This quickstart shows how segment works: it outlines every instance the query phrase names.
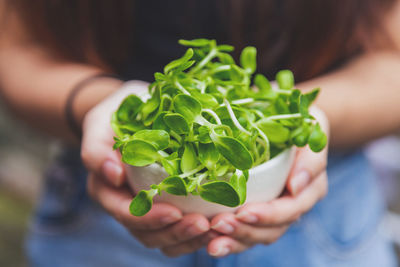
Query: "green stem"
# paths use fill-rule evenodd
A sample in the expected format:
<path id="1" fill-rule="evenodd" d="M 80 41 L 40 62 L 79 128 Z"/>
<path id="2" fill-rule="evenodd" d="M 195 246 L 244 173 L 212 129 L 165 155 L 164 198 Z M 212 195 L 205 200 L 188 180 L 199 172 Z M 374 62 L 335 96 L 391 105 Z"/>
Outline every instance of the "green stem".
<path id="1" fill-rule="evenodd" d="M 299 113 L 294 113 L 292 114 L 288 114 L 276 115 L 268 117 L 267 118 L 267 119 L 272 120 L 290 119 L 300 118 L 303 116 Z"/>
<path id="2" fill-rule="evenodd" d="M 216 125 L 218 126 L 212 125 L 211 131 L 212 130 L 211 134 L 214 134 L 216 137 L 217 133 L 216 135 L 215 130 L 220 128 L 228 132 L 228 136 L 233 136 L 233 134 L 232 130 L 229 126 L 221 124 L 222 125 Z"/>
<path id="3" fill-rule="evenodd" d="M 258 132 L 262 139 L 264 140 L 265 144 L 265 148 L 264 155 L 265 161 L 268 161 L 270 158 L 270 143 L 268 138 L 262 130 L 257 127 L 258 126 L 252 123 L 252 127 L 254 127 Z"/>
<path id="4" fill-rule="evenodd" d="M 173 137 L 181 144 L 182 143 L 182 139 L 181 136 L 180 136 L 175 132 L 171 130 L 169 134 Z"/>
<path id="5" fill-rule="evenodd" d="M 187 95 L 191 95 L 179 82 L 175 79 L 174 83 L 176 87 L 180 90 L 185 94 Z"/>
<path id="6" fill-rule="evenodd" d="M 159 155 L 161 155 L 161 157 L 164 157 L 162 158 L 170 156 L 167 152 L 160 150 L 158 152 Z"/>
<path id="7" fill-rule="evenodd" d="M 242 126 L 237 119 L 228 100 L 226 99 L 224 99 L 224 102 L 226 106 L 231 119 L 236 127 L 242 132 L 246 133 L 247 135 L 251 135 L 251 133 L 244 128 Z"/>
<path id="8" fill-rule="evenodd" d="M 194 74 L 195 73 L 202 68 L 216 56 L 218 51 L 214 48 L 210 50 L 209 54 L 205 57 L 196 65 L 189 71 L 190 74 Z"/>
<path id="9" fill-rule="evenodd" d="M 218 125 L 221 125 L 222 123 L 219 117 L 218 116 L 213 110 L 209 109 L 203 109 L 202 112 L 205 112 L 212 116 Z"/>
<path id="10" fill-rule="evenodd" d="M 231 66 L 229 65 L 223 65 L 218 67 L 217 67 L 211 71 L 210 70 L 210 74 L 214 74 L 219 72 L 226 71 L 231 69 Z"/>
<path id="11" fill-rule="evenodd" d="M 206 172 L 205 172 L 197 177 L 196 178 L 196 182 L 199 187 L 200 185 L 200 184 L 204 178 L 205 178 L 209 175 L 207 170 Z"/>
<path id="12" fill-rule="evenodd" d="M 239 105 L 247 104 L 255 102 L 254 101 L 254 99 L 252 98 L 246 98 L 242 99 L 234 100 L 233 99 L 232 104 Z"/>
<path id="13" fill-rule="evenodd" d="M 286 95 L 290 95 L 292 94 L 292 90 L 288 90 L 280 89 L 276 88 L 278 89 L 273 89 L 275 92 Z"/>
<path id="14" fill-rule="evenodd" d="M 157 188 L 158 189 L 153 189 L 147 190 L 148 194 L 150 197 L 151 198 L 153 198 L 159 191 L 158 187 L 156 184 Z"/>
<path id="15" fill-rule="evenodd" d="M 202 165 L 200 165 L 196 168 L 188 172 L 186 172 L 182 174 L 179 175 L 179 177 L 184 178 L 191 176 L 196 173 L 202 170 L 202 168 L 203 170 L 205 166 L 201 164 Z"/>

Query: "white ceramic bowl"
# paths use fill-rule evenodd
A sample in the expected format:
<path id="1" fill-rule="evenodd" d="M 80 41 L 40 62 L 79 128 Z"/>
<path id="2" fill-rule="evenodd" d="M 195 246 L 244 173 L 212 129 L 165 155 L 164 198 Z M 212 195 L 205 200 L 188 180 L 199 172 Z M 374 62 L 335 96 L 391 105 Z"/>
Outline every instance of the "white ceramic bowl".
<path id="1" fill-rule="evenodd" d="M 294 159 L 296 147 L 284 151 L 269 161 L 253 168 L 249 170 L 249 178 L 247 184 L 247 198 L 245 203 L 258 202 L 267 202 L 279 196 L 283 190 Z M 240 207 L 231 208 L 218 204 L 205 201 L 199 196 L 189 194 L 188 196 L 176 196 L 163 192 L 161 196 L 156 196 L 153 202 L 164 202 L 169 203 L 181 209 L 183 213 L 199 213 L 204 215 L 209 218 L 223 212 L 233 212 Z M 130 185 L 136 193 L 143 189 L 148 190 L 150 185 L 159 183 L 168 175 L 164 170 L 162 166 L 158 164 L 154 164 L 144 167 L 137 167 L 125 164 L 128 181 Z"/>

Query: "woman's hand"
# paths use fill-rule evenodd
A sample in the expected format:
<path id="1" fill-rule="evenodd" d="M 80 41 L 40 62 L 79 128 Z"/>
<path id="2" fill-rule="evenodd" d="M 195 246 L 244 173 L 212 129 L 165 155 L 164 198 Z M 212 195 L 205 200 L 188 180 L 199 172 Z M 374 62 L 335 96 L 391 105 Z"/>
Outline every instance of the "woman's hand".
<path id="1" fill-rule="evenodd" d="M 226 256 L 231 253 L 237 253 L 243 251 L 256 244 L 269 244 L 278 240 L 286 231 L 291 224 L 300 218 L 300 216 L 308 211 L 322 198 L 327 194 L 327 176 L 326 172 L 327 156 L 327 147 L 319 153 L 314 153 L 307 147 L 298 150 L 293 168 L 287 182 L 287 189 L 283 196 L 266 203 L 254 203 L 248 204 L 238 210 L 236 214 L 230 213 L 219 214 L 211 220 L 211 228 L 223 235 L 215 238 L 208 244 L 208 254 L 218 257 Z M 312 113 L 320 123 L 323 130 L 327 133 L 329 129 L 327 120 L 324 114 L 320 110 L 313 108 Z"/>
<path id="2" fill-rule="evenodd" d="M 135 217 L 129 213 L 129 205 L 133 197 L 128 187 L 124 185 L 126 179 L 124 169 L 118 152 L 112 150 L 114 134 L 110 126 L 111 115 L 127 95 L 134 93 L 139 93 L 147 90 L 147 84 L 142 82 L 133 82 L 108 97 L 88 112 L 83 123 L 83 135 L 81 155 L 83 162 L 89 171 L 88 184 L 88 190 L 91 197 L 97 202 L 111 215 L 122 224 L 139 240 L 146 246 L 152 248 L 160 248 L 166 255 L 175 256 L 192 252 L 207 244 L 217 234 L 209 231 L 210 227 L 209 221 L 203 216 L 198 214 L 191 214 L 183 216 L 180 210 L 171 205 L 162 203 L 154 204 L 150 212 L 142 217 Z"/>

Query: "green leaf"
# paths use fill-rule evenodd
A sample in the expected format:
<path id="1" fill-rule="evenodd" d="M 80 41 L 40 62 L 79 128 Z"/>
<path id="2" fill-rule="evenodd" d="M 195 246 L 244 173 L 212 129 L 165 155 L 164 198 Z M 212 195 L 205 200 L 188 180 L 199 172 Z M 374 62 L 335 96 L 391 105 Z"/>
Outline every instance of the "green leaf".
<path id="1" fill-rule="evenodd" d="M 184 147 L 184 150 L 181 161 L 181 169 L 183 173 L 188 172 L 194 169 L 198 166 L 198 162 L 196 152 L 192 144 L 190 143 L 186 143 Z"/>
<path id="2" fill-rule="evenodd" d="M 178 59 L 171 62 L 164 67 L 164 73 L 167 74 L 172 70 L 179 67 L 183 64 L 187 62 L 192 58 L 194 53 L 193 50 L 194 49 L 189 48 L 182 57 Z"/>
<path id="3" fill-rule="evenodd" d="M 289 101 L 290 101 L 289 105 L 289 109 L 291 113 L 297 113 L 299 112 L 300 98 L 301 93 L 300 90 L 296 89 L 294 90 L 293 90 L 291 95 L 290 96 Z"/>
<path id="4" fill-rule="evenodd" d="M 311 150 L 315 152 L 320 152 L 326 146 L 327 142 L 327 137 L 320 127 L 321 126 L 317 123 L 314 127 L 314 128 L 310 135 L 308 140 L 308 144 Z"/>
<path id="5" fill-rule="evenodd" d="M 151 210 L 153 202 L 153 195 L 149 191 L 141 190 L 134 198 L 131 203 L 129 209 L 131 214 L 135 215 L 136 216 L 143 216 L 149 212 Z"/>
<path id="6" fill-rule="evenodd" d="M 278 72 L 276 76 L 276 80 L 278 84 L 281 89 L 285 89 L 287 90 L 293 88 L 294 84 L 294 78 L 293 73 L 289 70 L 282 70 Z"/>
<path id="7" fill-rule="evenodd" d="M 125 163 L 135 166 L 145 166 L 156 162 L 160 157 L 156 148 L 151 143 L 141 140 L 133 140 L 128 142 L 123 146 L 122 161 Z"/>
<path id="8" fill-rule="evenodd" d="M 166 178 L 160 183 L 159 188 L 164 191 L 170 194 L 177 195 L 187 195 L 187 191 L 185 181 L 184 183 L 183 179 L 178 176 L 171 176 Z"/>
<path id="9" fill-rule="evenodd" d="M 235 64 L 235 62 L 232 56 L 226 53 L 219 52 L 217 55 L 218 59 L 220 60 L 222 64 L 230 65 Z"/>
<path id="10" fill-rule="evenodd" d="M 145 141 L 151 144 L 158 150 L 163 150 L 167 148 L 169 144 L 170 137 L 168 133 L 166 131 L 162 130 L 142 130 L 140 131 L 139 131 L 133 135 L 133 139 L 140 139 Z"/>
<path id="11" fill-rule="evenodd" d="M 209 143 L 203 144 L 205 143 L 199 143 L 198 151 L 199 155 L 199 159 L 202 164 L 204 165 L 209 169 L 214 169 L 216 168 L 216 164 L 220 157 L 220 154 L 217 149 L 213 143 Z"/>
<path id="12" fill-rule="evenodd" d="M 311 105 L 318 95 L 320 90 L 321 89 L 317 88 L 309 92 L 300 96 L 299 112 L 300 112 L 302 116 L 307 117 L 305 118 L 311 117 L 308 110 Z"/>
<path id="13" fill-rule="evenodd" d="M 206 126 L 201 126 L 200 128 L 199 126 L 198 133 L 199 131 L 198 139 L 200 143 L 208 143 L 212 142 L 212 141 L 210 137 L 210 131 L 208 127 Z"/>
<path id="14" fill-rule="evenodd" d="M 240 205 L 244 204 L 244 203 L 246 199 L 246 193 L 247 189 L 246 185 L 247 183 L 247 179 L 245 175 L 242 171 L 238 170 L 231 176 L 230 183 L 234 188 L 235 189 L 239 196 L 240 201 Z"/>
<path id="15" fill-rule="evenodd" d="M 310 134 L 310 127 L 306 124 L 305 124 L 295 129 L 291 134 L 292 141 L 296 146 L 300 147 L 304 147 L 308 143 L 308 139 Z"/>
<path id="16" fill-rule="evenodd" d="M 267 136 L 270 141 L 274 143 L 283 143 L 290 139 L 290 133 L 289 129 L 285 127 L 281 124 L 275 121 L 271 120 L 267 118 L 260 119 L 262 120 L 257 121 L 257 125 Z"/>
<path id="17" fill-rule="evenodd" d="M 113 137 L 113 138 L 115 142 L 113 146 L 113 150 L 116 150 L 123 146 L 125 142 L 119 138 L 117 137 Z"/>
<path id="18" fill-rule="evenodd" d="M 234 188 L 229 183 L 222 181 L 213 181 L 208 183 L 201 185 L 198 189 L 200 196 L 207 201 L 216 203 L 224 205 L 230 207 L 237 207 L 240 203 L 240 199 L 238 194 Z"/>
<path id="19" fill-rule="evenodd" d="M 164 121 L 167 126 L 174 131 L 179 134 L 185 134 L 189 133 L 190 130 L 189 125 L 185 118 L 180 114 L 176 113 L 169 113 L 171 114 L 166 114 L 163 118 Z"/>
<path id="20" fill-rule="evenodd" d="M 162 160 L 161 158 L 161 163 L 163 166 L 166 172 L 170 175 L 178 175 L 180 171 L 180 159 L 167 159 L 163 158 Z"/>
<path id="21" fill-rule="evenodd" d="M 245 146 L 239 141 L 231 137 L 223 136 L 213 137 L 212 135 L 212 139 L 219 152 L 236 168 L 242 170 L 250 169 L 253 164 L 253 160 L 252 156 Z"/>
<path id="22" fill-rule="evenodd" d="M 165 81 L 166 78 L 165 75 L 159 72 L 155 72 L 157 73 L 154 73 L 154 76 L 155 80 L 160 82 L 161 81 Z"/>
<path id="23" fill-rule="evenodd" d="M 208 39 L 202 39 L 184 40 L 182 39 L 177 42 L 182 45 L 192 47 L 201 47 L 208 46 L 210 44 L 210 40 Z"/>
<path id="24" fill-rule="evenodd" d="M 193 90 L 195 91 L 191 92 L 193 97 L 195 97 L 200 103 L 203 108 L 213 108 L 219 105 L 219 104 L 217 100 L 213 95 L 205 93 L 200 93 L 199 91 Z"/>
<path id="25" fill-rule="evenodd" d="M 218 51 L 226 52 L 230 52 L 234 51 L 234 47 L 230 45 L 218 45 L 217 48 Z"/>
<path id="26" fill-rule="evenodd" d="M 138 113 L 140 110 L 143 103 L 141 99 L 138 96 L 134 95 L 128 95 L 130 96 L 126 97 L 119 107 L 116 113 L 116 114 L 118 121 L 123 122 L 129 122 L 134 119 L 134 118 Z"/>
<path id="27" fill-rule="evenodd" d="M 117 124 L 118 129 L 118 131 L 122 134 L 117 136 L 121 136 L 125 134 L 131 134 L 144 129 L 146 128 L 141 122 L 131 121 L 132 122 L 121 124 L 122 123 Z"/>
<path id="28" fill-rule="evenodd" d="M 274 106 L 278 114 L 286 114 L 290 113 L 289 107 L 284 99 L 284 97 L 280 96 L 275 100 Z"/>
<path id="29" fill-rule="evenodd" d="M 152 126 L 152 129 L 157 130 L 164 130 L 168 132 L 169 132 L 170 128 L 167 125 L 164 120 L 164 116 L 169 113 L 165 111 L 160 113 L 159 113 L 155 119 Z"/>
<path id="30" fill-rule="evenodd" d="M 111 127 L 114 132 L 118 137 L 122 137 L 124 135 L 120 128 L 120 123 L 117 118 L 117 112 L 115 112 L 112 114 L 111 121 Z"/>
<path id="31" fill-rule="evenodd" d="M 160 98 L 157 96 L 155 95 L 145 103 L 143 105 L 142 111 L 141 111 L 143 119 L 144 121 L 151 113 L 156 112 L 156 111 L 159 107 L 160 103 Z"/>
<path id="32" fill-rule="evenodd" d="M 230 77 L 232 81 L 241 82 L 243 81 L 243 70 L 241 69 L 236 65 L 231 65 L 230 73 Z"/>
<path id="33" fill-rule="evenodd" d="M 228 171 L 230 167 L 230 165 L 226 164 L 221 164 L 223 165 L 218 165 L 216 169 L 216 175 L 219 176 L 224 176 Z"/>
<path id="34" fill-rule="evenodd" d="M 242 67 L 249 73 L 254 73 L 256 69 L 256 57 L 257 51 L 255 47 L 250 46 L 243 49 L 241 54 L 240 57 L 240 62 Z"/>
<path id="35" fill-rule="evenodd" d="M 183 94 L 179 94 L 173 98 L 173 105 L 176 112 L 180 114 L 185 118 L 187 122 L 192 123 L 198 115 L 200 115 L 202 107 L 201 106 L 200 102 L 193 97 L 188 95 Z"/>
<path id="36" fill-rule="evenodd" d="M 254 81 L 255 85 L 259 88 L 260 92 L 265 93 L 266 93 L 272 90 L 272 86 L 271 85 L 267 78 L 264 75 L 260 74 L 256 74 Z"/>

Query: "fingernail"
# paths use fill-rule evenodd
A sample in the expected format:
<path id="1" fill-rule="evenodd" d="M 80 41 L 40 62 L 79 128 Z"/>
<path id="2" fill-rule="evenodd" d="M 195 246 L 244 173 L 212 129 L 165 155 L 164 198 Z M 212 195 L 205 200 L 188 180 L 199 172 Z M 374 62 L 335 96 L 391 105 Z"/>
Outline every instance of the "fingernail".
<path id="1" fill-rule="evenodd" d="M 246 211 L 240 211 L 236 216 L 236 218 L 244 222 L 249 223 L 256 223 L 258 221 L 258 217 L 257 216 Z"/>
<path id="2" fill-rule="evenodd" d="M 311 179 L 311 176 L 309 172 L 303 170 L 296 174 L 294 178 L 290 181 L 291 190 L 294 195 L 296 195 L 301 191 L 307 186 Z"/>
<path id="3" fill-rule="evenodd" d="M 231 250 L 227 247 L 225 246 L 221 246 L 214 252 L 210 252 L 210 255 L 216 257 L 222 257 L 227 255 L 230 251 Z"/>
<path id="4" fill-rule="evenodd" d="M 186 231 L 186 233 L 190 236 L 196 236 L 209 230 L 209 228 L 203 224 L 197 222 L 187 228 Z"/>
<path id="5" fill-rule="evenodd" d="M 178 212 L 171 212 L 168 216 L 162 217 L 161 220 L 162 224 L 166 225 L 174 223 L 180 220 L 181 218 L 182 220 L 182 215 Z"/>
<path id="6" fill-rule="evenodd" d="M 221 220 L 216 224 L 211 227 L 211 228 L 218 231 L 219 232 L 226 234 L 230 234 L 234 232 L 234 227 L 231 225 L 227 223 L 223 220 Z"/>
<path id="7" fill-rule="evenodd" d="M 116 186 L 120 186 L 122 183 L 122 175 L 123 171 L 122 167 L 113 161 L 109 160 L 106 160 L 103 165 L 103 171 L 108 180 Z"/>

